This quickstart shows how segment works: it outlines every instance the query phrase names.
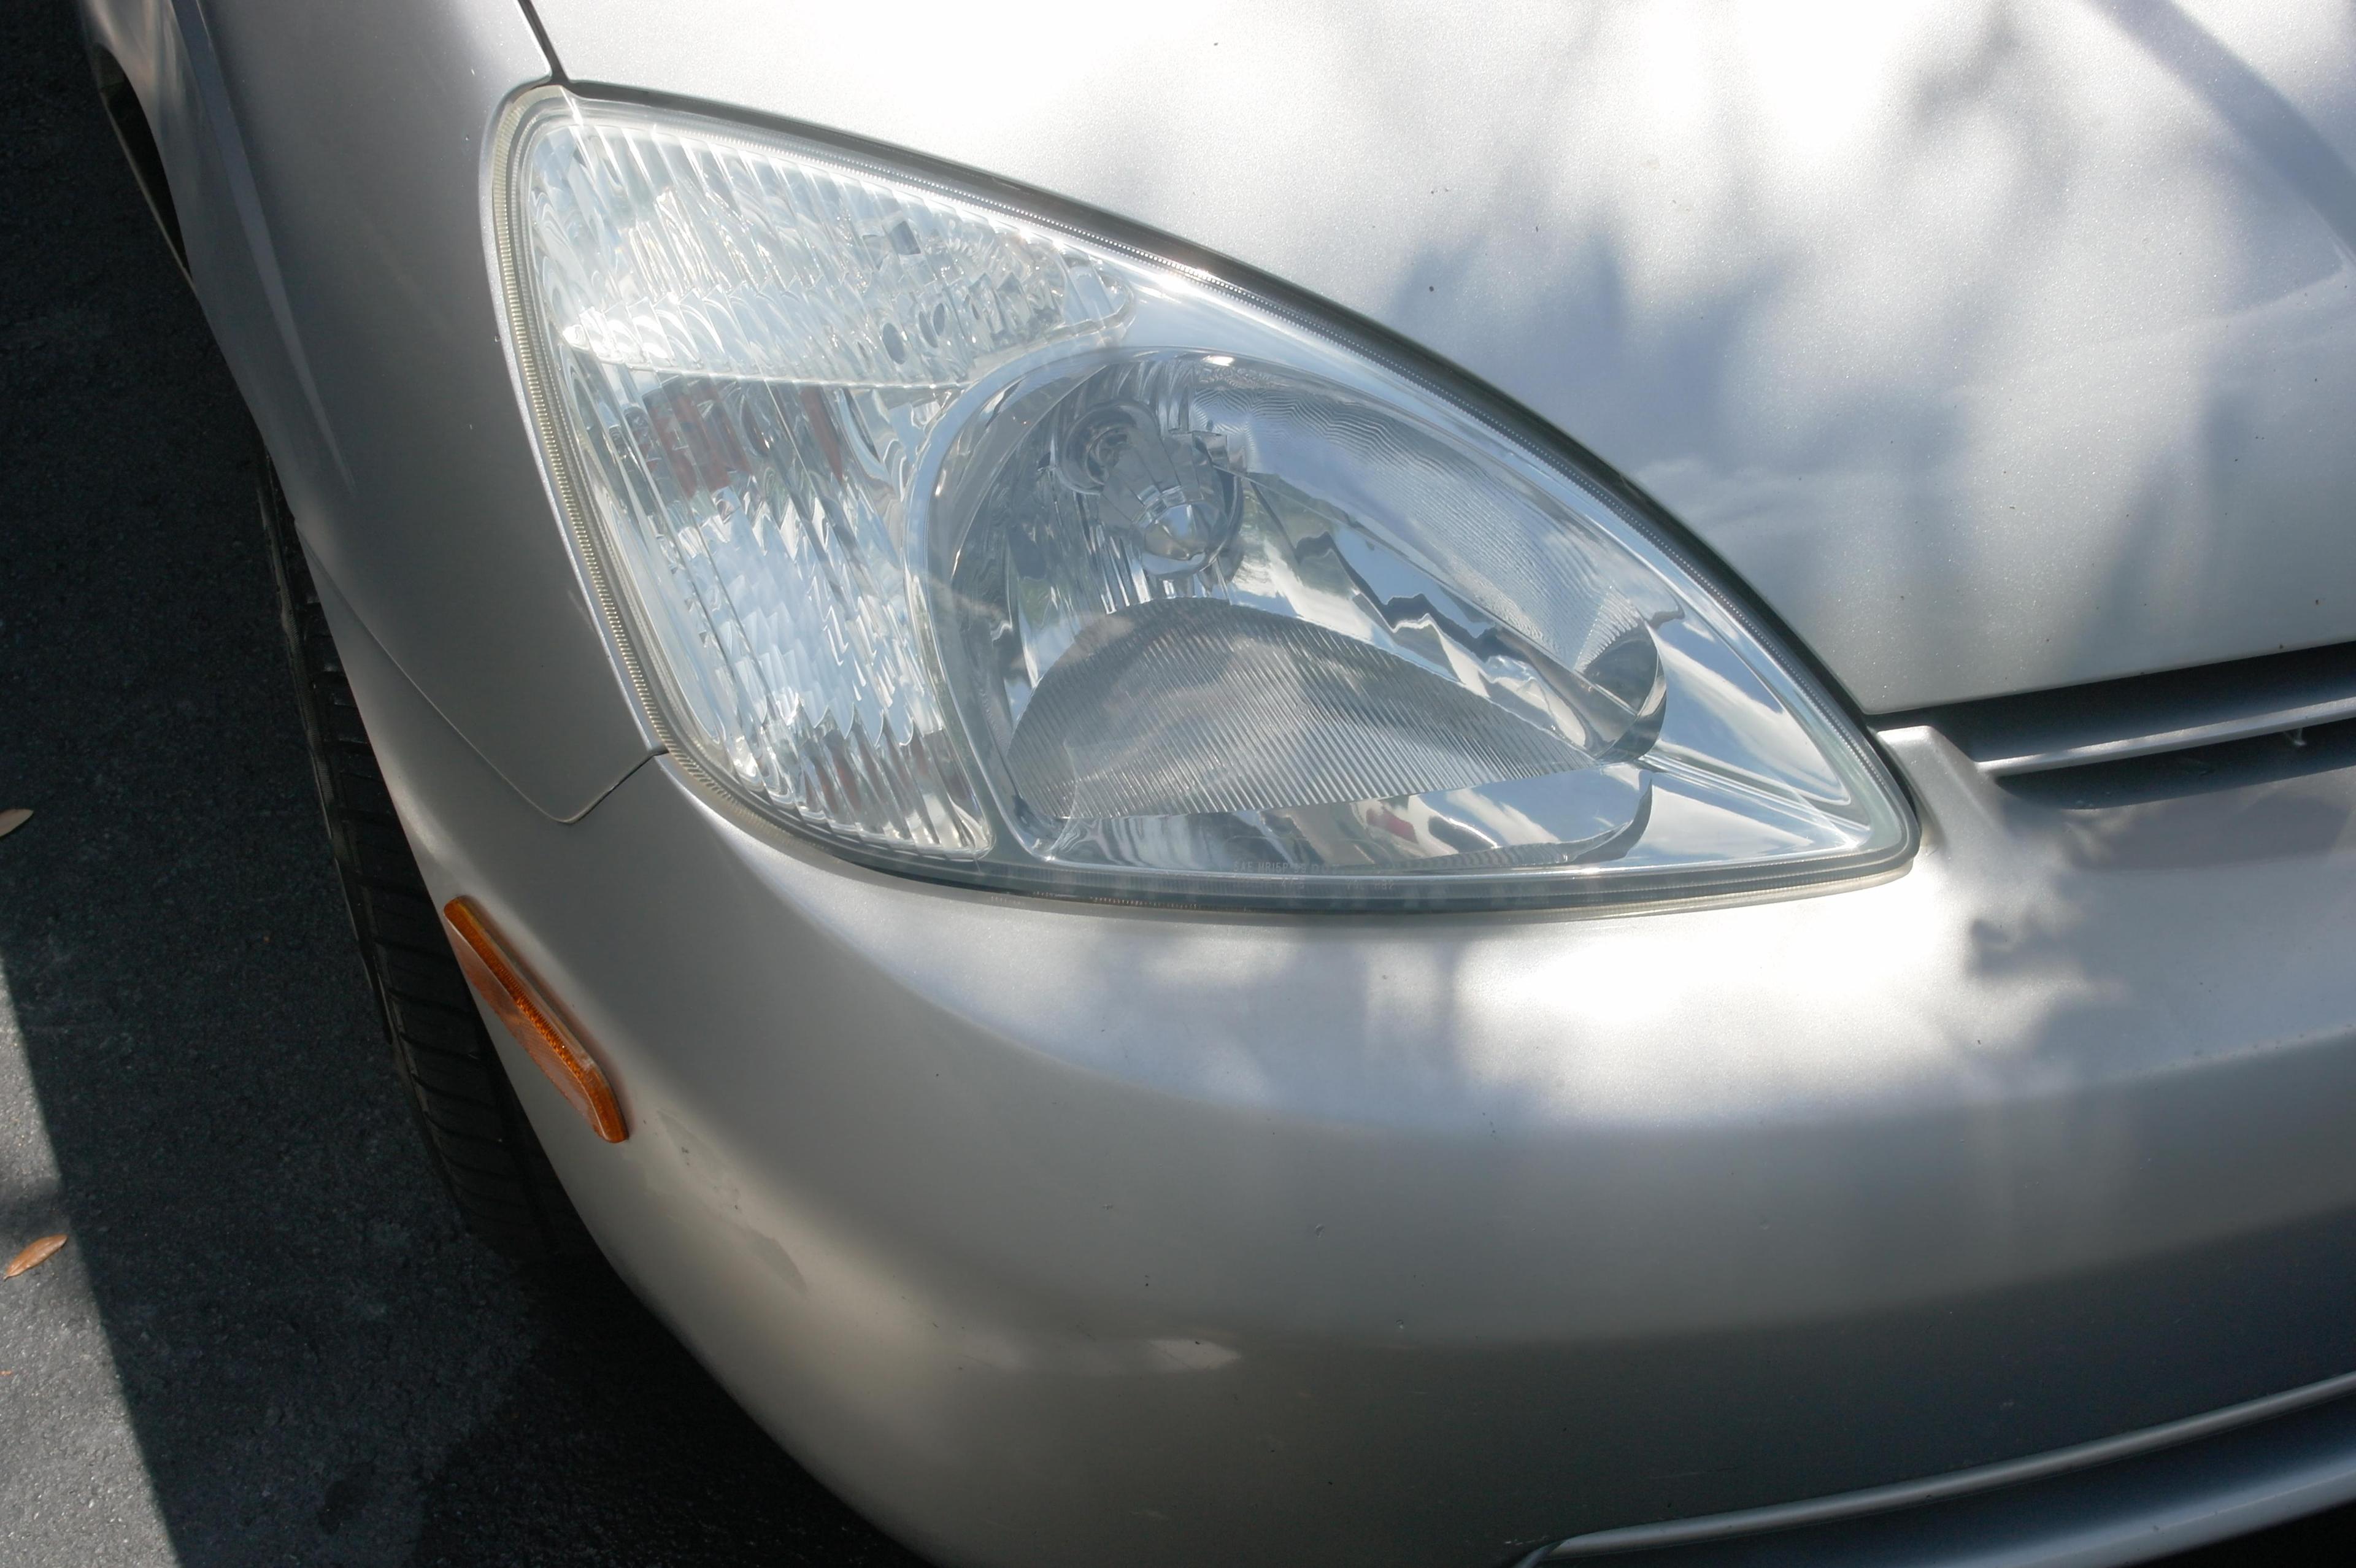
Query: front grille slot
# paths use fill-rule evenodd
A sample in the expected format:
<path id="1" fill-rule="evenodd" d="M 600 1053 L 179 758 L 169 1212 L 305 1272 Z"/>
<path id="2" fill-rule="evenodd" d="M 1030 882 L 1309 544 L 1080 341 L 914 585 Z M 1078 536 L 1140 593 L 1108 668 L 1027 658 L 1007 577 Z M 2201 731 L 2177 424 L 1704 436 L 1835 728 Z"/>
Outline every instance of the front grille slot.
<path id="1" fill-rule="evenodd" d="M 2273 735 L 2295 736 L 2309 729 L 2356 718 L 2356 644 L 2344 644 L 2181 670 L 1968 702 L 1874 719 L 1873 727 L 1883 730 L 1926 724 L 1941 731 L 1987 775 L 2006 777 L 2103 765 Z"/>
<path id="2" fill-rule="evenodd" d="M 1976 1471 L 1838 1497 L 1736 1514 L 1596 1531 L 1529 1553 L 1515 1568 L 1893 1568 L 2054 1561 L 2090 1564 L 2141 1561 L 2156 1552 L 2181 1551 L 2350 1499 L 2356 1489 L 2356 1377 L 2352 1374 L 2150 1430 Z"/>

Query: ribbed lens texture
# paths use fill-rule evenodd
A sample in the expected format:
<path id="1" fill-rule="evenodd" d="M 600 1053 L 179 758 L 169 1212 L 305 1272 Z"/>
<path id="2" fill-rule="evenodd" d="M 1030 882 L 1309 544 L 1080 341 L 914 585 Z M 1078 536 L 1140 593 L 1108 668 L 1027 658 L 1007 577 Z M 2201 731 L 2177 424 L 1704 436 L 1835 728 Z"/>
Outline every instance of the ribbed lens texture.
<path id="1" fill-rule="evenodd" d="M 967 856 L 988 846 L 991 832 L 926 671 L 907 587 L 906 513 L 914 461 L 951 396 L 1008 357 L 1102 332 L 1125 308 L 1119 283 L 1078 256 L 985 214 L 739 144 L 578 112 L 542 121 L 525 146 L 516 192 L 547 387 L 572 440 L 573 468 L 657 677 L 702 762 L 778 809 L 824 830 Z"/>
<path id="2" fill-rule="evenodd" d="M 1015 732 L 1008 762 L 1022 795 L 1047 816 L 1065 818 L 1256 811 L 1458 789 L 1577 769 L 1588 760 L 1572 747 L 1451 683 L 1323 627 L 1214 600 L 1175 597 L 1126 607 L 1092 624 L 1042 682 Z"/>
<path id="3" fill-rule="evenodd" d="M 1912 841 L 1906 808 L 1850 730 L 1763 647 L 1740 613 L 1598 486 L 1389 362 L 1286 311 L 1147 256 L 855 164 L 816 143 L 545 89 L 524 96 L 505 127 L 496 210 L 524 382 L 565 502 L 661 729 L 686 762 L 741 802 L 864 863 L 977 885 L 1141 899 L 1298 907 L 1468 906 L 1755 889 L 1898 861 Z"/>
<path id="4" fill-rule="evenodd" d="M 947 596 L 963 613 L 961 645 L 986 699 L 972 730 L 1001 738 L 1015 827 L 1043 858 L 1221 873 L 1275 867 L 1340 873 L 1577 861 L 1646 817 L 1651 776 L 1619 765 L 1645 752 L 1657 734 L 1666 688 L 1655 630 L 1680 618 L 1678 603 L 1631 558 L 1547 515 L 1542 498 L 1415 425 L 1337 386 L 1272 367 L 1196 354 L 1144 354 L 1045 381 L 999 418 L 1033 426 L 974 510 Z"/>

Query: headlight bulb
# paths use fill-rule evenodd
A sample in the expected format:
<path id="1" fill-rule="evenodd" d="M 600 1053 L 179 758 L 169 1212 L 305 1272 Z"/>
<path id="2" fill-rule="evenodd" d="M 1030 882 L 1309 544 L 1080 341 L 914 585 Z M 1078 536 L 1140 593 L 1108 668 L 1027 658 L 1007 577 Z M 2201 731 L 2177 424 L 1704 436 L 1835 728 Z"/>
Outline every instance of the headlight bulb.
<path id="1" fill-rule="evenodd" d="M 1862 737 L 1661 527 L 1566 450 L 1520 432 L 1351 332 L 1131 248 L 815 141 L 545 87 L 520 95 L 502 124 L 492 204 L 522 384 L 586 566 L 658 731 L 680 767 L 772 821 L 864 863 L 944 880 L 1071 896 L 1282 908 L 1483 907 L 1747 893 L 1891 868 L 1912 850 L 1912 816 Z"/>

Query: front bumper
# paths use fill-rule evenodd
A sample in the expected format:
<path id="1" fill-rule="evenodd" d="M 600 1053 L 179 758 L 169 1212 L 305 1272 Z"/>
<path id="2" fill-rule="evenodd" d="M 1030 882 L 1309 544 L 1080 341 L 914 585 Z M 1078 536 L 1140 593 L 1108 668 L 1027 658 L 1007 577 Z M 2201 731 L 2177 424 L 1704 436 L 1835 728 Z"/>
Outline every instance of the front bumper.
<path id="1" fill-rule="evenodd" d="M 998 897 L 871 875 L 735 820 L 658 757 L 570 826 L 530 808 L 440 720 L 322 582 L 347 665 L 431 886 L 480 900 L 600 1051 L 634 1132 L 605 1146 L 517 1055 L 509 1067 L 565 1183 L 616 1264 L 751 1410 L 818 1473 L 908 1541 L 955 1563 L 1494 1564 L 1576 1533 L 1820 1498 L 2064 1448 L 2320 1381 L 2356 1368 L 2356 966 L 2346 949 L 2356 907 L 2356 769 L 2083 813 L 2001 793 L 1928 729 L 1886 736 L 1923 813 L 1925 850 L 1896 880 L 1785 901 L 1630 916 L 1218 917 Z"/>

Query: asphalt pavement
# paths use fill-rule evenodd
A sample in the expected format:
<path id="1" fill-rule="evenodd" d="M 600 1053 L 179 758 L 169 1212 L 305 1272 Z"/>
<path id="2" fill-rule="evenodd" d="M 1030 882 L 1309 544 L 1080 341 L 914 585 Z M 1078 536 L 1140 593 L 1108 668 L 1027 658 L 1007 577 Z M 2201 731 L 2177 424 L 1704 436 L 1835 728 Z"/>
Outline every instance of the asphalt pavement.
<path id="1" fill-rule="evenodd" d="M 98 105 L 68 7 L 57 0 L 0 3 L 0 804 L 35 816 L 0 841 L 0 1257 L 59 1231 L 68 1245 L 0 1290 L 0 1563 L 63 1568 L 262 1565 L 872 1564 L 911 1563 L 784 1456 L 609 1275 L 543 1280 L 519 1274 L 461 1232 L 414 1138 L 333 879 L 279 635 L 240 399 L 128 176 Z"/>
<path id="2" fill-rule="evenodd" d="M 865 1565 L 915 1563 L 830 1496 L 761 1433 L 611 1275 L 531 1276 L 484 1252 L 459 1230 L 413 1137 L 335 887 L 278 635 L 239 397 L 122 164 L 61 0 L 0 3 L 0 804 L 35 816 L 0 841 L 0 1258 L 56 1232 L 70 1239 L 49 1261 L 0 1285 L 0 1565 Z M 2183 1568 L 2356 1560 L 2356 1512 L 2344 1511 L 2179 1561 Z"/>

